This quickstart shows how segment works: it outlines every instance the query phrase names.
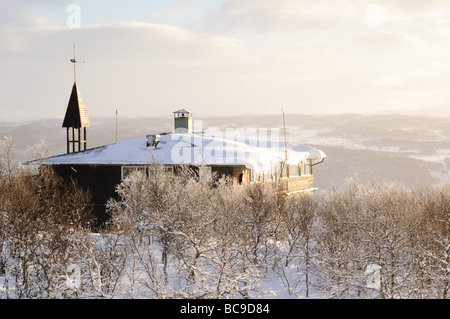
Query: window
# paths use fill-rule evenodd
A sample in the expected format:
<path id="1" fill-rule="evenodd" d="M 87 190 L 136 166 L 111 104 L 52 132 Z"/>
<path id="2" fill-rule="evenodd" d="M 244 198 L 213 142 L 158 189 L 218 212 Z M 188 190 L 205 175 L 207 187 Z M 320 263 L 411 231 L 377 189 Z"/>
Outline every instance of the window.
<path id="1" fill-rule="evenodd" d="M 142 176 L 146 176 L 147 173 L 146 168 L 145 166 L 122 166 L 122 180 L 124 180 L 130 177 L 130 175 L 136 172 L 138 172 L 142 174 Z"/>
<path id="2" fill-rule="evenodd" d="M 199 180 L 202 181 L 207 181 L 210 177 L 212 174 L 212 168 L 210 167 L 204 166 L 200 166 L 199 169 Z"/>
<path id="3" fill-rule="evenodd" d="M 299 165 L 297 164 L 290 164 L 289 167 L 289 177 L 299 176 L 300 175 L 299 172 Z"/>
<path id="4" fill-rule="evenodd" d="M 170 176 L 172 176 L 174 173 L 174 167 L 172 166 L 165 166 L 164 169 L 166 173 Z"/>
<path id="5" fill-rule="evenodd" d="M 311 161 L 309 159 L 308 163 L 306 162 L 300 162 L 301 174 L 302 175 L 311 175 L 312 173 L 311 165 Z"/>
<path id="6" fill-rule="evenodd" d="M 288 164 L 284 162 L 280 162 L 279 169 L 281 178 L 285 178 L 289 177 L 289 166 Z"/>

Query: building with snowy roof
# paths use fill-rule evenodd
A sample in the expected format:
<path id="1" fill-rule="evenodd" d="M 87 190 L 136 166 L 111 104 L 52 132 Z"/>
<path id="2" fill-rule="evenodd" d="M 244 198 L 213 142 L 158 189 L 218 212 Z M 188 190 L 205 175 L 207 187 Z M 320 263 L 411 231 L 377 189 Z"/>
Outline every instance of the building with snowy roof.
<path id="1" fill-rule="evenodd" d="M 74 180 L 83 188 L 90 191 L 98 223 L 102 225 L 107 219 L 106 204 L 109 199 L 116 197 L 115 187 L 135 171 L 148 172 L 151 165 L 159 164 L 164 166 L 167 172 L 176 174 L 180 166 L 188 167 L 197 172 L 201 169 L 218 177 L 230 177 L 234 184 L 263 182 L 275 185 L 287 195 L 314 191 L 313 180 L 313 166 L 322 162 L 326 156 L 321 150 L 301 145 L 293 146 L 280 142 L 280 135 L 277 130 L 247 128 L 243 129 L 230 129 L 210 128 L 205 131 L 194 127 L 192 112 L 182 109 L 174 112 L 174 127 L 172 132 L 143 136 L 98 147 L 88 149 L 86 129 L 91 126 L 81 94 L 75 80 L 62 126 L 67 129 L 67 154 L 53 156 L 44 160 L 32 161 L 27 164 L 36 164 L 49 165 L 62 177 L 67 181 Z"/>
<path id="2" fill-rule="evenodd" d="M 314 191 L 313 180 L 313 166 L 322 162 L 326 156 L 322 151 L 308 146 L 298 145 L 287 145 L 279 141 L 278 130 L 257 129 L 235 130 L 226 130 L 223 134 L 218 128 L 195 133 L 192 126 L 192 113 L 186 110 L 174 111 L 174 132 L 143 136 L 107 145 L 51 157 L 44 160 L 42 164 L 52 166 L 56 172 L 66 180 L 75 179 L 81 187 L 90 191 L 96 208 L 95 212 L 100 223 L 106 221 L 105 205 L 108 199 L 116 196 L 114 188 L 134 171 L 148 172 L 150 165 L 163 164 L 168 173 L 176 173 L 179 166 L 187 166 L 195 170 L 202 169 L 218 177 L 230 177 L 235 184 L 262 182 L 275 184 L 287 195 Z"/>

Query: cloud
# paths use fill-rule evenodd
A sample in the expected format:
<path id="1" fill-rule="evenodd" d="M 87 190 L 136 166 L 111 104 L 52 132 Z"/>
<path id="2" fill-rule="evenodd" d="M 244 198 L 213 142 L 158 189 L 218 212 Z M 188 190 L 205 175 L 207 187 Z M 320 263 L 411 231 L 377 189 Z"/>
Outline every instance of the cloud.
<path id="1" fill-rule="evenodd" d="M 145 116 L 156 114 L 171 114 L 171 108 L 200 103 L 204 105 L 211 104 L 210 92 L 214 90 L 214 85 L 224 86 L 222 73 L 240 63 L 241 47 L 235 40 L 221 36 L 194 33 L 172 26 L 144 23 L 128 22 L 87 26 L 76 29 L 55 26 L 47 27 L 30 23 L 28 28 L 0 29 L 0 33 L 9 31 L 9 40 L 0 44 L 0 52 L 3 51 L 3 58 L 0 62 L 3 71 L 0 75 L 3 102 L 0 106 L 2 120 L 27 115 L 45 117 L 58 117 L 63 116 L 70 92 L 72 77 L 72 66 L 69 61 L 72 56 L 72 45 L 76 43 L 78 60 L 87 62 L 77 66 L 77 79 L 90 116 L 108 116 L 118 107 L 122 114 Z M 33 114 L 27 110 L 32 110 L 38 112 Z"/>
<path id="2" fill-rule="evenodd" d="M 377 1 L 381 16 L 379 25 L 367 25 L 367 6 L 374 2 L 337 0 L 331 3 L 322 1 L 290 0 L 271 1 L 261 0 L 236 1 L 229 0 L 213 7 L 202 7 L 207 3 L 199 0 L 193 7 L 186 2 L 172 2 L 161 9 L 158 23 L 130 21 L 83 25 L 75 29 L 56 25 L 34 11 L 21 10 L 8 3 L 2 13 L 0 51 L 2 55 L 0 81 L 2 100 L 0 107 L 1 119 L 21 117 L 63 117 L 73 81 L 71 59 L 73 43 L 77 46 L 77 60 L 86 62 L 77 65 L 77 80 L 90 117 L 113 116 L 116 108 L 124 116 L 169 116 L 174 109 L 185 107 L 199 114 L 275 113 L 282 107 L 287 113 L 358 112 L 375 112 L 380 110 L 439 109 L 450 98 L 447 88 L 450 60 L 448 54 L 450 32 L 441 24 L 436 24 L 425 18 L 437 14 L 436 5 L 417 4 L 422 10 L 409 9 L 406 2 L 398 0 L 390 2 Z M 201 6 L 202 15 L 194 26 L 190 25 L 196 6 Z M 171 21 L 175 16 L 188 21 L 185 27 L 162 22 Z M 423 21 L 419 26 L 408 21 Z"/>
<path id="3" fill-rule="evenodd" d="M 369 1 L 336 0 L 334 1 L 284 0 L 275 1 L 265 0 L 248 0 L 244 2 L 236 0 L 226 0 L 217 12 L 209 20 L 205 27 L 225 32 L 237 29 L 241 30 L 243 29 L 249 32 L 295 32 L 308 30 L 325 29 L 329 29 L 337 27 L 358 26 L 365 27 L 365 10 Z"/>
<path id="4" fill-rule="evenodd" d="M 217 32 L 232 33 L 236 31 L 254 33 L 293 33 L 317 30 L 343 30 L 347 32 L 358 31 L 369 28 L 385 28 L 401 32 L 405 28 L 409 30 L 419 27 L 433 28 L 443 26 L 448 27 L 450 22 L 450 4 L 444 0 L 432 0 L 428 1 L 418 0 L 336 0 L 332 1 L 324 0 L 280 0 L 276 1 L 266 0 L 223 0 L 221 5 L 204 20 L 204 30 L 213 30 Z"/>
<path id="5" fill-rule="evenodd" d="M 370 50 L 374 50 L 381 51 L 387 50 L 391 52 L 398 50 L 411 50 L 426 46 L 426 40 L 416 35 L 404 32 L 398 31 L 391 31 L 383 29 L 377 29 L 370 32 L 361 33 L 355 37 L 355 41 L 364 47 Z"/>
<path id="6" fill-rule="evenodd" d="M 386 88 L 387 87 L 395 87 L 402 86 L 406 84 L 404 80 L 401 79 L 398 75 L 394 74 L 388 74 L 375 79 L 374 80 L 373 82 L 375 86 Z"/>

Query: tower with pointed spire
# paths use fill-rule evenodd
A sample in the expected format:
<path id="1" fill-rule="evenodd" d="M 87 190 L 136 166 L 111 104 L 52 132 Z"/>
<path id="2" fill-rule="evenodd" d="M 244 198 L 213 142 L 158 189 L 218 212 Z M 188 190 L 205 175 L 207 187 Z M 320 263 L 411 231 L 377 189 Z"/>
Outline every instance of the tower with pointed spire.
<path id="1" fill-rule="evenodd" d="M 84 103 L 76 82 L 76 63 L 77 63 L 74 52 L 74 58 L 70 60 L 74 65 L 74 83 L 64 119 L 62 127 L 67 129 L 67 153 L 79 152 L 87 149 L 87 128 L 91 126 Z M 75 44 L 74 49 L 75 51 Z"/>

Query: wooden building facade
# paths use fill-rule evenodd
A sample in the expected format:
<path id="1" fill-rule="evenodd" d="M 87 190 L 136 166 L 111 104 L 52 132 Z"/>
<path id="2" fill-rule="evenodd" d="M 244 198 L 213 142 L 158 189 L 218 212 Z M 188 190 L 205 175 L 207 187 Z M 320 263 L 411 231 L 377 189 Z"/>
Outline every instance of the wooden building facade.
<path id="1" fill-rule="evenodd" d="M 65 181 L 75 180 L 83 189 L 88 190 L 91 194 L 98 226 L 103 225 L 108 219 L 106 208 L 107 201 L 111 198 L 116 198 L 116 187 L 132 172 L 136 170 L 146 171 L 150 165 L 163 164 L 169 172 L 176 173 L 178 166 L 187 166 L 195 170 L 202 168 L 220 177 L 225 176 L 230 177 L 235 185 L 262 182 L 280 186 L 280 189 L 288 195 L 297 193 L 314 191 L 312 167 L 322 162 L 326 156 L 322 151 L 306 146 L 291 148 L 279 142 L 271 144 L 266 141 L 259 145 L 244 139 L 227 138 L 193 132 L 192 112 L 182 109 L 174 112 L 174 130 L 170 133 L 161 133 L 157 135 L 149 135 L 89 149 L 87 147 L 87 128 L 91 126 L 81 95 L 75 80 L 62 126 L 67 129 L 67 154 L 57 155 L 46 159 L 29 162 L 26 164 L 50 165 Z"/>

